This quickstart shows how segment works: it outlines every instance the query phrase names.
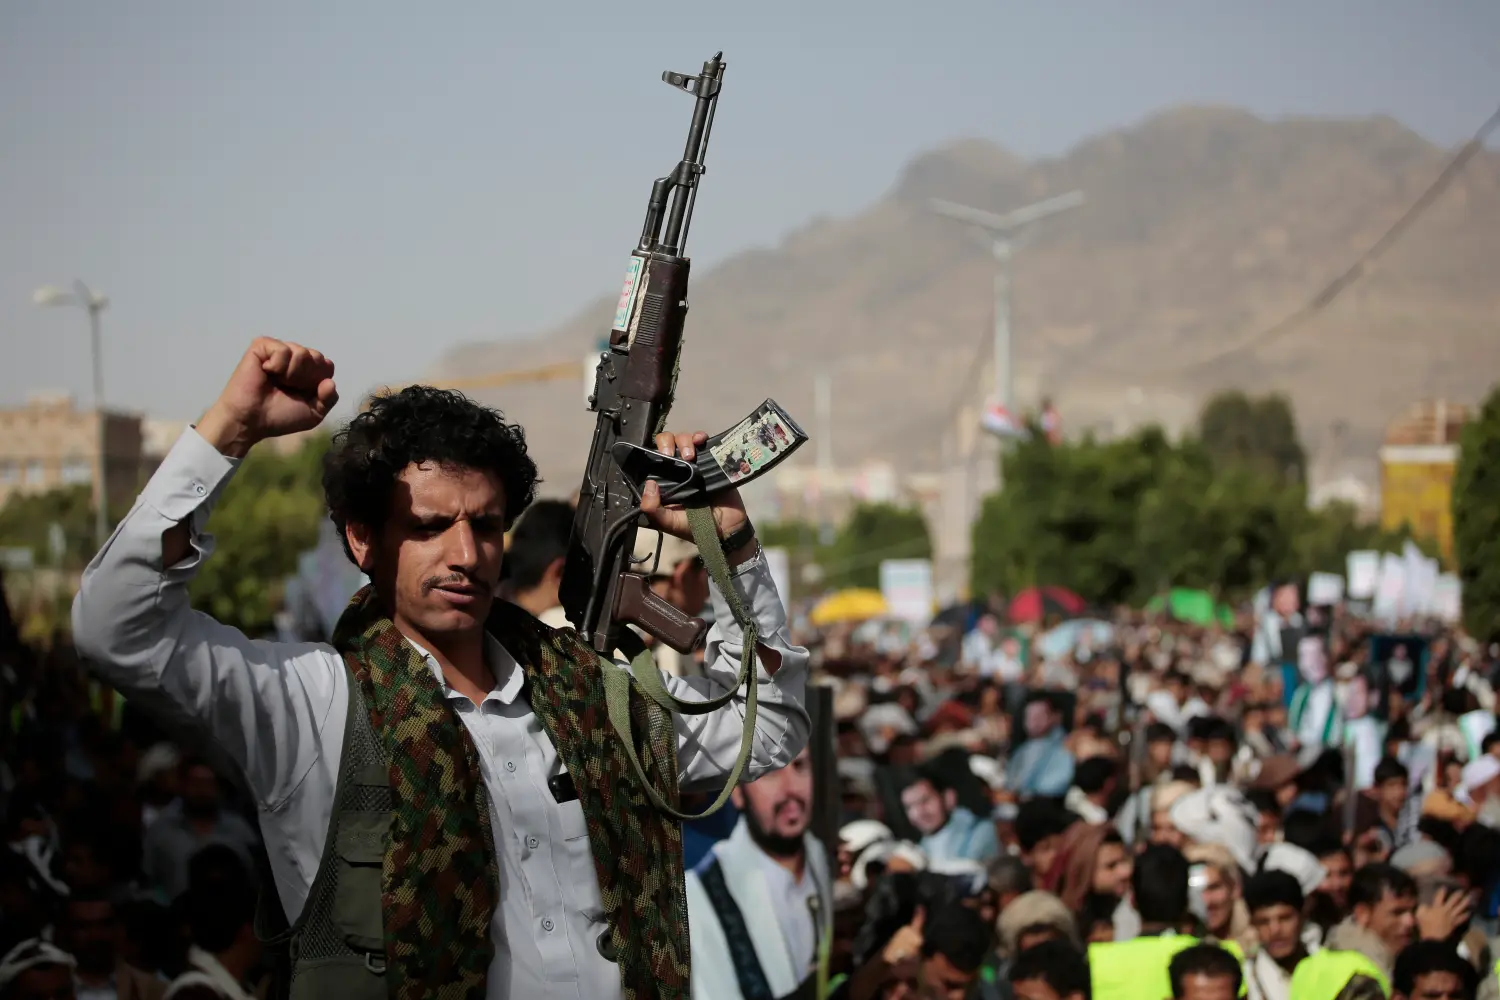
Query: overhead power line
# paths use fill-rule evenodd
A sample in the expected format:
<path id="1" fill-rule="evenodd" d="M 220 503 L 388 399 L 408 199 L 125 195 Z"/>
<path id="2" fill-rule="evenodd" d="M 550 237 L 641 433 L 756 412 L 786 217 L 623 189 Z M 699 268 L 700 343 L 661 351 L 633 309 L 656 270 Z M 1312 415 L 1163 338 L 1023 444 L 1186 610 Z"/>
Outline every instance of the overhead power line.
<path id="1" fill-rule="evenodd" d="M 962 411 L 975 396 L 982 396 L 982 374 L 984 370 L 984 360 L 992 345 L 992 332 L 988 327 L 983 329 L 974 350 L 973 355 L 964 371 L 960 386 L 952 398 L 952 405 L 940 415 L 940 429 L 944 433 L 955 426 Z"/>
<path id="2" fill-rule="evenodd" d="M 1272 326 L 1236 344 L 1171 370 L 1170 374 L 1183 374 L 1246 351 L 1263 347 L 1286 336 L 1325 309 L 1365 274 L 1367 267 L 1391 248 L 1447 188 L 1472 157 L 1480 151 L 1489 135 L 1500 123 L 1500 108 L 1497 108 L 1414 202 L 1373 245 L 1307 303 Z"/>

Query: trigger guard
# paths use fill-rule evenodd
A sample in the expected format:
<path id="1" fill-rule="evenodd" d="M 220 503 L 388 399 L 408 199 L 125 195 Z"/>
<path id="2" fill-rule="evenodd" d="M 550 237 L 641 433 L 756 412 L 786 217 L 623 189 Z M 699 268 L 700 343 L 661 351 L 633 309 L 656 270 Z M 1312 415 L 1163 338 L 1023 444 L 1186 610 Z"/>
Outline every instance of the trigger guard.
<path id="1" fill-rule="evenodd" d="M 662 503 L 683 503 L 704 492 L 705 483 L 700 471 L 692 462 L 620 440 L 611 447 L 611 454 L 621 472 L 639 492 L 650 479 L 658 483 Z"/>

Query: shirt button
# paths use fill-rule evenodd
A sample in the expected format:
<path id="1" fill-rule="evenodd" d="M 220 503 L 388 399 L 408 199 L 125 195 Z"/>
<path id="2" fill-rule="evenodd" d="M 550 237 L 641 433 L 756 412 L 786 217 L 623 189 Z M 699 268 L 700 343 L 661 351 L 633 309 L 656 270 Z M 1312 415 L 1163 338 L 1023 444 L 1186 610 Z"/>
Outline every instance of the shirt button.
<path id="1" fill-rule="evenodd" d="M 554 923 L 551 918 L 544 918 L 542 921 L 542 926 L 543 930 L 550 933 L 554 928 Z"/>
<path id="2" fill-rule="evenodd" d="M 516 765 L 514 761 L 507 761 L 505 766 L 508 771 L 513 772 L 516 770 Z"/>
<path id="3" fill-rule="evenodd" d="M 539 847 L 539 839 L 534 836 L 528 836 L 526 839 L 526 843 L 529 848 L 534 850 Z"/>
<path id="4" fill-rule="evenodd" d="M 193 481 L 191 485 L 194 492 L 197 496 L 201 497 L 206 495 L 207 489 L 201 482 Z"/>

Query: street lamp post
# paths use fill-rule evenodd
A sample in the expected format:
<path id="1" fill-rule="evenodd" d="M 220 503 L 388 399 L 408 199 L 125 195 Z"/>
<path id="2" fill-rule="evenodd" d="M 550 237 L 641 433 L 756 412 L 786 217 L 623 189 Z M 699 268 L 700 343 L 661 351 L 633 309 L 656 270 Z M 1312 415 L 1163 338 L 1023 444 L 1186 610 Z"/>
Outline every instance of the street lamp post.
<path id="1" fill-rule="evenodd" d="M 941 199 L 929 199 L 929 206 L 934 213 L 971 225 L 987 245 L 995 261 L 993 319 L 994 397 L 1008 419 L 1015 421 L 1013 353 L 1010 318 L 1011 265 L 1013 254 L 1040 220 L 1083 204 L 1083 192 L 1075 190 L 1062 195 L 1036 202 L 1002 215 Z M 975 464 L 990 452 L 976 437 L 973 448 L 964 455 L 959 433 L 954 458 L 962 464 L 962 480 L 949 488 L 960 489 L 963 530 L 956 532 L 952 541 L 954 550 L 946 559 L 956 564 L 968 563 L 970 543 L 968 528 L 977 517 L 978 501 L 987 486 L 975 482 Z M 995 487 L 1000 487 L 999 442 L 997 440 L 990 469 Z"/>
<path id="2" fill-rule="evenodd" d="M 1039 220 L 1083 204 L 1084 193 L 1076 191 L 1039 201 L 1002 215 L 939 199 L 930 199 L 930 206 L 934 212 L 971 225 L 978 229 L 989 244 L 996 266 L 994 282 L 994 371 L 996 401 L 1009 412 L 1014 406 L 1013 350 L 1010 329 L 1010 267 L 1014 249 Z"/>
<path id="3" fill-rule="evenodd" d="M 75 280 L 72 289 L 46 285 L 33 292 L 33 301 L 38 307 L 74 306 L 84 309 L 89 316 L 94 406 L 96 411 L 98 460 L 95 496 L 95 528 L 98 545 L 102 548 L 108 539 L 107 424 L 104 403 L 100 315 L 110 302 L 107 297 L 90 289 L 80 280 Z"/>
<path id="4" fill-rule="evenodd" d="M 817 452 L 817 474 L 819 506 L 819 543 L 825 546 L 832 544 L 834 534 L 832 523 L 828 516 L 828 493 L 833 477 L 832 426 L 832 378 L 827 372 L 821 372 L 814 377 L 815 412 L 818 431 Z"/>

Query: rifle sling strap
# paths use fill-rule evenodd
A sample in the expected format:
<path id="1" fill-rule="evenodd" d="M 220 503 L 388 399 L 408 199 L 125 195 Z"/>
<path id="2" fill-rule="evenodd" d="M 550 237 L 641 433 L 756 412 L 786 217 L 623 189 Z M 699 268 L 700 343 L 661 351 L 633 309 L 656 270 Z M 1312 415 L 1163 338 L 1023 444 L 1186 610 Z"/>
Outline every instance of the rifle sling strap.
<path id="1" fill-rule="evenodd" d="M 608 718 L 622 740 L 631 764 L 655 807 L 681 821 L 705 818 L 721 810 L 742 777 L 754 739 L 758 686 L 758 625 L 734 589 L 727 558 L 721 547 L 711 509 L 697 505 L 686 510 L 694 541 L 710 577 L 722 595 L 743 635 L 740 669 L 735 686 L 722 696 L 700 701 L 683 701 L 668 692 L 649 649 L 643 649 L 633 657 L 628 672 L 608 662 L 601 662 Z M 632 683 L 645 697 L 668 713 L 705 714 L 727 704 L 748 681 L 741 747 L 718 798 L 702 812 L 695 814 L 682 813 L 664 800 L 660 792 L 647 781 L 634 744 L 630 703 Z"/>

